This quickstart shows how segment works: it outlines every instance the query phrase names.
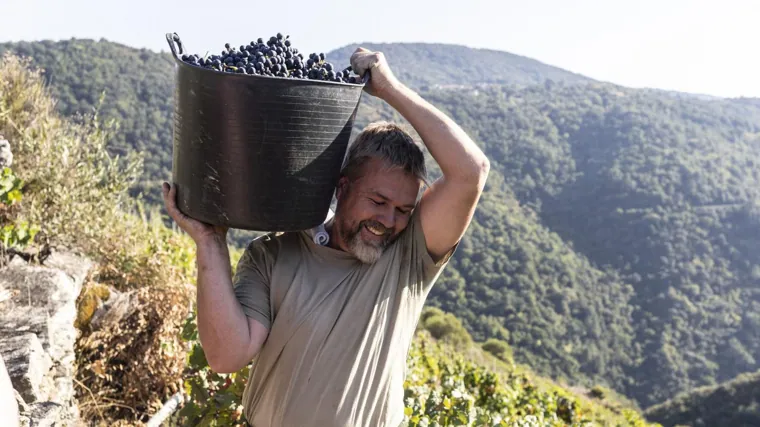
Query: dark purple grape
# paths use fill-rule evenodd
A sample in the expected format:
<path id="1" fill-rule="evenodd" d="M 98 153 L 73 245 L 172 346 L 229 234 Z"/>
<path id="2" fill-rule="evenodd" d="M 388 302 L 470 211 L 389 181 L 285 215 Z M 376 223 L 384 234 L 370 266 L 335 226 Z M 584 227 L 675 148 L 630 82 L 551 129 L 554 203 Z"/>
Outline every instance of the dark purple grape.
<path id="1" fill-rule="evenodd" d="M 342 70 L 338 70 L 333 63 L 326 62 L 326 54 L 313 52 L 306 56 L 294 47 L 289 35 L 278 33 L 267 40 L 260 38 L 247 44 L 238 46 L 240 50 L 229 43 L 225 43 L 225 49 L 218 54 L 202 56 L 195 54 L 181 54 L 181 60 L 187 64 L 223 72 L 251 75 L 261 75 L 281 77 L 352 83 L 357 83 L 358 77 L 351 75 L 352 69 L 350 65 Z"/>

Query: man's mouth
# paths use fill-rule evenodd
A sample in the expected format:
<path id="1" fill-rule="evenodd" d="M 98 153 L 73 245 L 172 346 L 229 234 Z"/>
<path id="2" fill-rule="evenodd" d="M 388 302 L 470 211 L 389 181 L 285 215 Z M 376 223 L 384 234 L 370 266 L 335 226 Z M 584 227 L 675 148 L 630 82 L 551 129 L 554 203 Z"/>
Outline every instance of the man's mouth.
<path id="1" fill-rule="evenodd" d="M 383 229 L 368 224 L 364 226 L 369 232 L 376 236 L 384 236 L 387 232 Z"/>

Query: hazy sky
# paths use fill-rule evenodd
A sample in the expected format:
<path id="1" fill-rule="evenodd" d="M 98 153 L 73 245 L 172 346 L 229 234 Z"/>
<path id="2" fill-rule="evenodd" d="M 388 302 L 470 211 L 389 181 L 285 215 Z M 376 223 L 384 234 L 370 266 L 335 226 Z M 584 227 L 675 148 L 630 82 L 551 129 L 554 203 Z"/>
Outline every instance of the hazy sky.
<path id="1" fill-rule="evenodd" d="M 206 1 L 140 0 L 117 1 L 97 0 L 0 0 L 0 41 L 82 38 L 103 38 L 137 47 L 146 47 L 157 51 L 168 49 L 164 36 L 165 32 L 177 32 L 190 52 L 220 51 L 226 41 L 237 45 L 280 32 L 290 34 L 295 46 L 304 51 L 326 51 L 355 42 L 439 42 L 509 51 L 598 79 L 632 87 L 651 87 L 722 96 L 760 96 L 760 0 L 626 0 L 457 0 L 364 0 Z"/>

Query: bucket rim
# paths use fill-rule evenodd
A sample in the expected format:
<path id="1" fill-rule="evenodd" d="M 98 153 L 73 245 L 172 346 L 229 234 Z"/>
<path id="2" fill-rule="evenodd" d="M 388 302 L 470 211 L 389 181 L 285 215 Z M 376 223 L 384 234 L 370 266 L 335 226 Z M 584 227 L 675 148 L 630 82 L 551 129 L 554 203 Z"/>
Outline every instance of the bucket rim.
<path id="1" fill-rule="evenodd" d="M 369 71 L 363 75 L 361 83 L 334 82 L 334 81 L 292 78 L 251 74 L 230 73 L 193 65 L 187 63 L 181 59 L 180 55 L 184 54 L 185 50 L 178 34 L 175 32 L 173 33 L 166 33 L 166 38 L 169 45 L 171 53 L 176 65 L 180 67 L 187 67 L 187 69 L 198 70 L 201 72 L 212 73 L 223 75 L 234 78 L 247 79 L 253 78 L 266 79 L 273 79 L 278 81 L 297 82 L 304 82 L 298 84 L 326 84 L 356 88 L 363 88 L 369 80 L 370 76 Z M 180 48 L 178 53 L 176 44 Z"/>

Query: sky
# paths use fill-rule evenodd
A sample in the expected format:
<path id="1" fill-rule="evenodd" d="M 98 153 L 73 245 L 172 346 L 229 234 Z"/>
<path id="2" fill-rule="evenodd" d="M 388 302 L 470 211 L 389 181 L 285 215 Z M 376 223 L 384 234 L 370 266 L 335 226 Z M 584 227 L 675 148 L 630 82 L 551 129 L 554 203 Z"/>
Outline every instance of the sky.
<path id="1" fill-rule="evenodd" d="M 238 45 L 281 32 L 290 35 L 294 46 L 305 52 L 324 52 L 353 43 L 418 42 L 445 43 L 500 50 L 528 57 L 596 79 L 635 88 L 648 87 L 725 97 L 760 96 L 760 0 L 626 0 L 384 0 L 288 0 L 280 2 L 228 0 L 137 0 L 121 1 L 95 0 L 0 0 L 0 41 L 84 38 L 105 39 L 135 47 L 145 47 L 156 51 L 169 50 L 164 33 L 177 32 L 187 49 L 193 53 L 219 52 L 226 42 Z"/>

